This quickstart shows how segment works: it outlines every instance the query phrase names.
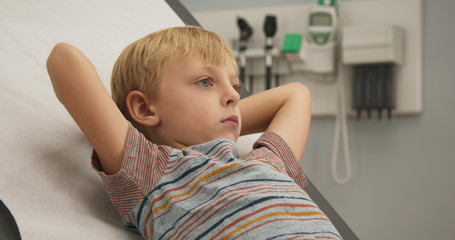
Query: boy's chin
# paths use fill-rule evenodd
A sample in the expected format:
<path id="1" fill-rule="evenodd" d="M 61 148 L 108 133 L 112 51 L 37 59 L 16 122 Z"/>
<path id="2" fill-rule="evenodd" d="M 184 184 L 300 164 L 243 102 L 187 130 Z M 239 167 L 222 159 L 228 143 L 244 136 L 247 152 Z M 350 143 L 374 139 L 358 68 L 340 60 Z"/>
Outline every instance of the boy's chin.
<path id="1" fill-rule="evenodd" d="M 231 141 L 236 142 L 239 136 L 238 134 L 228 134 L 225 136 L 220 138 L 223 138 Z"/>
<path id="2" fill-rule="evenodd" d="M 229 140 L 235 143 L 237 141 L 238 137 L 239 136 L 233 135 L 218 135 L 220 136 L 216 136 L 211 139 L 205 142 L 207 142 L 212 141 L 216 139 L 224 139 Z"/>

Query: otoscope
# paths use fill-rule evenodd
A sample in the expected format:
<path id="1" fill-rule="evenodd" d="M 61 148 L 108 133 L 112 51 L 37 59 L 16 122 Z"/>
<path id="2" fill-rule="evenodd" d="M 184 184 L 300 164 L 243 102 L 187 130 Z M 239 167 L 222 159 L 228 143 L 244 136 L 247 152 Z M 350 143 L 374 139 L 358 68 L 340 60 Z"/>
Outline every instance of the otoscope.
<path id="1" fill-rule="evenodd" d="M 274 38 L 273 38 L 275 34 L 277 29 L 276 22 L 276 17 L 272 15 L 267 15 L 265 20 L 264 27 L 264 31 L 266 36 L 265 49 L 265 55 L 266 77 L 266 89 L 270 89 L 271 88 L 272 66 L 272 50 L 274 43 Z"/>
<path id="2" fill-rule="evenodd" d="M 237 19 L 237 24 L 239 28 L 240 32 L 239 52 L 240 68 L 239 78 L 242 83 L 244 83 L 245 79 L 246 60 L 246 56 L 245 52 L 247 48 L 247 43 L 249 39 L 253 33 L 252 29 L 249 25 L 243 18 L 239 17 Z"/>

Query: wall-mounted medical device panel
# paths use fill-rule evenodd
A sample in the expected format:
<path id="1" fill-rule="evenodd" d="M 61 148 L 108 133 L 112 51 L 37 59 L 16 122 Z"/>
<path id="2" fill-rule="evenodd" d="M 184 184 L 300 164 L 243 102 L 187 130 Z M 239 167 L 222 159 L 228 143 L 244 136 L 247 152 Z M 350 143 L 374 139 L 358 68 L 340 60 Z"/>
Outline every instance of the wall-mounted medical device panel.
<path id="1" fill-rule="evenodd" d="M 378 118 L 382 118 L 384 110 L 386 111 L 388 120 L 392 115 L 392 111 L 396 108 L 395 99 L 396 101 L 395 88 L 396 84 L 395 79 L 396 74 L 395 69 L 400 68 L 403 63 L 404 35 L 404 31 L 401 27 L 391 24 L 384 24 L 380 25 L 353 25 L 342 27 L 342 63 L 352 67 L 352 73 L 348 77 L 352 82 L 352 107 L 357 113 L 358 120 L 362 117 L 362 112 L 366 112 L 368 118 L 371 118 L 373 113 L 377 114 Z"/>
<path id="2" fill-rule="evenodd" d="M 343 76 L 346 81 L 345 85 L 346 106 L 354 115 L 353 102 L 352 78 L 355 65 L 346 63 L 360 61 L 367 62 L 368 52 L 379 51 L 394 64 L 394 90 L 395 100 L 393 114 L 419 114 L 422 110 L 422 0 L 372 0 L 370 1 L 342 1 L 339 13 L 341 20 L 338 24 L 343 27 L 341 32 L 345 31 L 349 35 L 350 31 L 361 26 L 369 26 L 368 33 L 363 38 L 355 37 L 356 31 L 353 32 L 348 40 L 351 48 L 345 45 L 346 57 L 343 66 Z M 311 26 L 310 16 L 316 3 L 308 3 L 295 5 L 240 9 L 196 13 L 195 16 L 204 28 L 217 32 L 230 42 L 238 41 L 239 31 L 235 24 L 237 17 L 241 16 L 245 18 L 255 32 L 248 43 L 250 44 L 245 53 L 250 60 L 247 67 L 247 75 L 254 74 L 254 92 L 265 90 L 264 77 L 264 34 L 262 33 L 264 18 L 268 14 L 274 14 L 277 18 L 277 29 L 274 48 L 271 50 L 273 58 L 273 73 L 279 73 L 281 83 L 297 81 L 303 82 L 312 92 L 312 110 L 313 116 L 333 116 L 337 110 L 337 89 L 336 84 L 321 84 L 309 75 L 304 66 L 309 66 L 308 52 L 302 54 L 303 58 L 303 64 L 289 64 L 289 61 L 282 52 L 282 44 L 287 33 L 293 33 L 300 34 L 303 39 L 311 38 L 309 31 Z M 313 25 L 320 25 L 329 19 L 325 18 L 316 19 Z M 397 48 L 401 43 L 390 42 L 390 37 L 393 37 L 394 41 L 403 41 L 402 48 Z M 238 49 L 233 46 L 234 52 Z M 394 26 L 389 28 L 384 26 Z M 221 21 L 212 21 L 216 19 Z"/>

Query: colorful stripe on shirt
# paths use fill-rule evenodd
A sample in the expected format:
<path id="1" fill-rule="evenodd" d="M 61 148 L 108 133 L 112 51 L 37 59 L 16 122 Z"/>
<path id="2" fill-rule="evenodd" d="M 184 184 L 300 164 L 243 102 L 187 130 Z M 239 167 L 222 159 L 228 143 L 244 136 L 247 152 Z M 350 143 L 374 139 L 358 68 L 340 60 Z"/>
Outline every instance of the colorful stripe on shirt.
<path id="1" fill-rule="evenodd" d="M 219 139 L 183 150 L 179 150 L 164 146 L 158 146 L 151 143 L 130 124 L 124 154 L 122 168 L 116 175 L 108 176 L 100 172 L 112 201 L 123 222 L 129 227 L 133 227 L 142 233 L 145 238 L 156 239 L 255 239 L 259 238 L 284 239 L 316 238 L 321 239 L 340 239 L 339 235 L 328 219 L 302 189 L 307 184 L 302 168 L 285 142 L 277 134 L 266 133 L 255 143 L 255 149 L 239 160 L 234 142 Z M 96 155 L 91 161 L 96 162 Z"/>
<path id="2" fill-rule="evenodd" d="M 222 139 L 184 150 L 185 154 L 175 149 L 170 158 L 179 158 L 173 168 L 168 168 L 157 185 L 134 210 L 136 217 L 136 225 L 146 238 L 155 239 L 220 239 L 241 238 L 250 239 L 254 236 L 261 236 L 261 238 L 282 236 L 286 237 L 324 237 L 338 239 L 339 235 L 330 222 L 303 190 L 288 175 L 284 174 L 271 164 L 266 164 L 262 161 L 245 161 L 237 158 L 234 143 Z"/>

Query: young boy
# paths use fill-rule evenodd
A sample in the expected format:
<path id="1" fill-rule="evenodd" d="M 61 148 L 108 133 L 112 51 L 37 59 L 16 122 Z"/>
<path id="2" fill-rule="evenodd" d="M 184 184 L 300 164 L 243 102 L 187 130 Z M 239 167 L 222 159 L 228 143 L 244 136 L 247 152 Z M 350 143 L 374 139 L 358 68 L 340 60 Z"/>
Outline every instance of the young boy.
<path id="1" fill-rule="evenodd" d="M 57 97 L 66 108 L 95 149 L 91 162 L 102 178 L 113 205 L 126 226 L 138 230 L 145 239 L 282 239 L 286 238 L 311 239 L 340 239 L 339 234 L 329 220 L 303 190 L 306 181 L 298 160 L 302 156 L 309 130 L 311 115 L 310 92 L 303 85 L 295 83 L 286 85 L 240 100 L 236 62 L 227 44 L 217 34 L 195 27 L 175 27 L 152 33 L 126 47 L 115 64 L 112 76 L 112 99 L 104 87 L 90 61 L 78 50 L 70 45 L 62 43 L 56 45 L 47 61 L 48 71 Z M 265 132 L 256 142 L 252 151 L 240 158 L 234 145 L 239 136 L 256 132 Z"/>

